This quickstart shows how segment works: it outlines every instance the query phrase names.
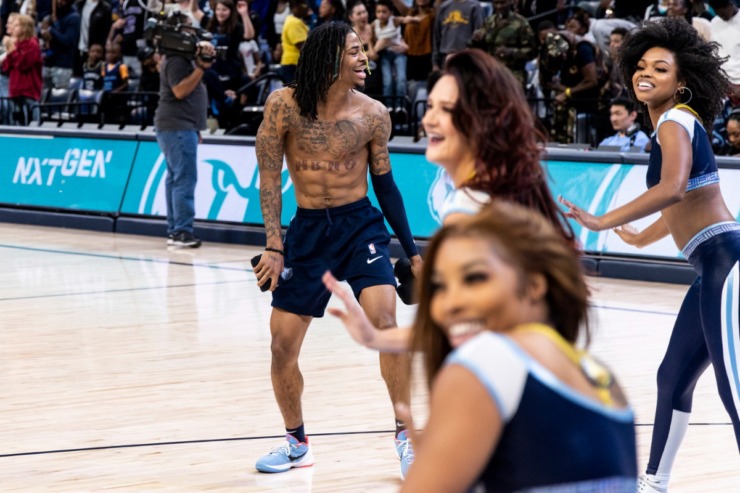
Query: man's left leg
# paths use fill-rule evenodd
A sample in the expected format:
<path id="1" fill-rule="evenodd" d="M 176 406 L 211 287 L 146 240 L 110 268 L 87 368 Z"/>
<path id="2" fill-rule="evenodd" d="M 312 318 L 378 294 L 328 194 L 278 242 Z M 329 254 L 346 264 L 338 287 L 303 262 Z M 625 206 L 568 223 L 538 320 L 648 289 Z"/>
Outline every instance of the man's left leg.
<path id="1" fill-rule="evenodd" d="M 172 175 L 171 193 L 172 209 L 174 219 L 173 244 L 181 247 L 198 248 L 202 243 L 193 233 L 193 226 L 195 215 L 194 194 L 197 181 L 197 157 L 198 133 L 192 130 L 173 131 L 173 141 L 169 152 L 165 157 L 173 161 L 168 163 L 168 170 Z"/>
<path id="2" fill-rule="evenodd" d="M 414 457 L 413 449 L 405 428 L 405 424 L 396 414 L 395 405 L 399 403 L 410 404 L 410 389 L 409 380 L 410 358 L 409 354 L 402 354 L 380 353 L 380 364 L 381 374 L 386 384 L 394 409 L 396 428 L 396 447 L 401 463 L 401 477 L 405 477 L 407 469 L 413 461 Z M 390 285 L 378 285 L 363 289 L 360 294 L 359 301 L 370 321 L 381 330 L 397 327 L 395 315 L 396 309 L 396 293 L 394 287 Z"/>

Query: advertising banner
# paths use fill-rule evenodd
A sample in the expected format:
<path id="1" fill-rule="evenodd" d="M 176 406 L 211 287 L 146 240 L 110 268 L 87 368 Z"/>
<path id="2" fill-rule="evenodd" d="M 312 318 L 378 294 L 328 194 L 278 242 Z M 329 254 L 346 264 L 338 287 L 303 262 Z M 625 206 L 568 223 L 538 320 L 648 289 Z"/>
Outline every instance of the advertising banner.
<path id="1" fill-rule="evenodd" d="M 135 141 L 41 136 L 0 135 L 0 147 L 3 151 L 0 169 L 0 203 L 15 205 L 117 213 L 120 207 L 137 145 Z"/>
<path id="2" fill-rule="evenodd" d="M 254 146 L 203 144 L 198 146 L 198 180 L 195 193 L 196 220 L 220 221 L 253 224 L 263 224 L 259 199 L 259 177 Z M 127 214 L 136 214 L 166 217 L 165 185 L 166 171 L 166 163 L 157 142 L 141 142 L 121 212 Z M 282 222 L 286 226 L 294 213 L 296 205 L 291 181 L 286 166 L 283 170 L 283 199 Z"/>

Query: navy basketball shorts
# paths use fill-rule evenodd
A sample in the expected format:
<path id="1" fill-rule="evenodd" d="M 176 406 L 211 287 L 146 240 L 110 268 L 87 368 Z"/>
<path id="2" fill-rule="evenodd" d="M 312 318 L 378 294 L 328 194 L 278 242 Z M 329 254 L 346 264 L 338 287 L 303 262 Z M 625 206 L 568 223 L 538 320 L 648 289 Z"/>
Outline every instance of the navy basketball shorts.
<path id="1" fill-rule="evenodd" d="M 320 209 L 298 209 L 288 228 L 284 243 L 285 259 L 285 268 L 273 295 L 272 306 L 299 315 L 322 317 L 331 295 L 321 281 L 322 275 L 329 269 L 339 281 L 348 281 L 357 299 L 364 288 L 380 285 L 392 285 L 395 289 L 396 283 L 389 254 L 390 235 L 386 227 L 382 213 L 365 197 L 359 201 L 334 208 Z"/>

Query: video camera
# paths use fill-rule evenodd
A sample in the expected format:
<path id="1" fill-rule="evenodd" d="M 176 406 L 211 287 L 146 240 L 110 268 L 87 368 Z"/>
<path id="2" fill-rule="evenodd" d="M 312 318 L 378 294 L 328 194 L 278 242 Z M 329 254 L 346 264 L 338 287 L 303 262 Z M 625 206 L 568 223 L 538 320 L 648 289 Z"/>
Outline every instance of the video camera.
<path id="1" fill-rule="evenodd" d="M 226 60 L 227 47 L 216 47 L 216 57 L 198 54 L 198 43 L 204 41 L 211 42 L 212 34 L 204 29 L 193 27 L 185 22 L 186 16 L 179 12 L 172 12 L 168 17 L 162 13 L 155 18 L 148 18 L 144 31 L 144 38 L 153 45 L 158 52 L 163 55 L 178 55 L 193 61 L 196 57 L 205 62 L 211 62 L 217 59 Z"/>

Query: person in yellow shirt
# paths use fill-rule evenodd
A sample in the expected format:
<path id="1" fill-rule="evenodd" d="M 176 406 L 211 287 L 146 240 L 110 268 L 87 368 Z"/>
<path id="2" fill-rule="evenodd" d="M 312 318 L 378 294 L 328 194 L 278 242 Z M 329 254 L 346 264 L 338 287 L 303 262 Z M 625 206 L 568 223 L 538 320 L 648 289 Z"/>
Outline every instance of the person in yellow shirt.
<path id="1" fill-rule="evenodd" d="M 280 74 L 286 84 L 292 82 L 294 79 L 301 48 L 306 40 L 309 32 L 309 28 L 306 22 L 313 13 L 306 0 L 290 0 L 290 6 L 291 14 L 286 17 L 281 36 L 282 52 L 280 63 Z"/>

